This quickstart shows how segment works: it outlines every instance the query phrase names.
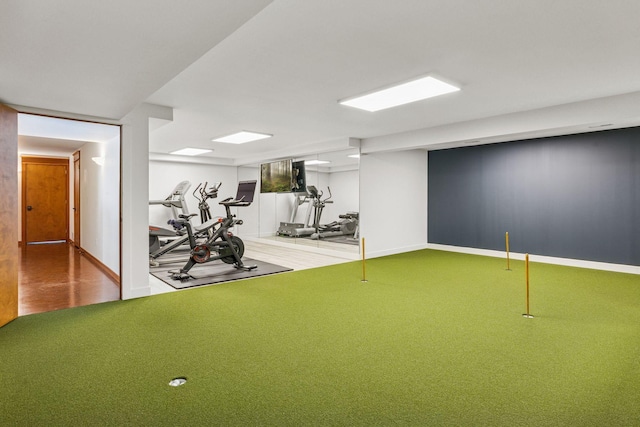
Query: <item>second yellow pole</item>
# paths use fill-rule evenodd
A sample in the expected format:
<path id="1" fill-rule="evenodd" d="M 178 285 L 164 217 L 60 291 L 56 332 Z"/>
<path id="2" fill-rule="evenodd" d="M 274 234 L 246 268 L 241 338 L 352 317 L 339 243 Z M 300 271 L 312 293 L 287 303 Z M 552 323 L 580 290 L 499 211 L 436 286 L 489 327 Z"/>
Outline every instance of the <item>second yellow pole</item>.
<path id="1" fill-rule="evenodd" d="M 529 289 L 530 285 L 529 280 L 529 253 L 525 254 L 525 264 L 526 286 L 526 312 L 527 313 L 523 314 L 523 317 L 529 318 L 533 318 L 534 316 L 530 314 L 530 308 Z"/>
<path id="2" fill-rule="evenodd" d="M 509 245 L 509 234 L 507 231 L 505 234 L 506 258 L 507 260 L 507 270 L 510 270 L 510 257 L 509 250 L 510 252 Z"/>
<path id="3" fill-rule="evenodd" d="M 366 261 L 365 252 L 365 239 L 364 236 L 361 240 L 362 260 L 362 282 L 367 282 L 366 277 L 366 264 L 365 259 Z"/>

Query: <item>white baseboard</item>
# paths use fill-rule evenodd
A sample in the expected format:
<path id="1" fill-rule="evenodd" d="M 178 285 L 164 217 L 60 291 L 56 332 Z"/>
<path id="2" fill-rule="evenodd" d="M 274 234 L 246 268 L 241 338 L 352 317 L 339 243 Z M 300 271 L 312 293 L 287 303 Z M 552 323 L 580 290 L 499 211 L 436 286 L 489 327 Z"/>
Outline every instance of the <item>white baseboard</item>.
<path id="1" fill-rule="evenodd" d="M 151 287 L 148 285 L 143 287 L 133 288 L 126 290 L 123 288 L 122 300 L 126 300 L 150 296 L 151 294 Z"/>
<path id="2" fill-rule="evenodd" d="M 536 262 L 559 265 L 600 270 L 633 274 L 640 275 L 640 266 L 618 264 L 563 258 L 544 256 L 540 255 L 530 254 L 528 259 L 532 262 Z M 503 251 L 499 251 L 446 245 L 429 243 L 426 248 L 431 249 L 478 255 L 502 258 L 506 258 L 506 253 Z M 516 260 L 525 260 L 525 254 L 510 252 L 509 257 Z"/>

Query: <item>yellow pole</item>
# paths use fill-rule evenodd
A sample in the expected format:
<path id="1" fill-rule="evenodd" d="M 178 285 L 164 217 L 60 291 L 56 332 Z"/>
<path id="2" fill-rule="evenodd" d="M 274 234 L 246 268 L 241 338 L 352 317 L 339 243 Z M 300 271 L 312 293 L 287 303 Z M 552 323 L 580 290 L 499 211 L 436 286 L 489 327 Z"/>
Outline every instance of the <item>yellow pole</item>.
<path id="1" fill-rule="evenodd" d="M 365 253 L 365 239 L 364 236 L 361 240 L 362 256 L 362 282 L 367 282 L 366 277 L 366 267 L 365 258 L 366 260 Z"/>
<path id="2" fill-rule="evenodd" d="M 534 317 L 530 314 L 529 297 L 529 255 L 528 252 L 525 256 L 525 264 L 526 286 L 526 313 L 524 317 L 530 318 Z"/>
<path id="3" fill-rule="evenodd" d="M 507 231 L 505 234 L 506 256 L 507 262 L 507 270 L 510 270 L 510 264 L 509 245 L 509 234 Z"/>

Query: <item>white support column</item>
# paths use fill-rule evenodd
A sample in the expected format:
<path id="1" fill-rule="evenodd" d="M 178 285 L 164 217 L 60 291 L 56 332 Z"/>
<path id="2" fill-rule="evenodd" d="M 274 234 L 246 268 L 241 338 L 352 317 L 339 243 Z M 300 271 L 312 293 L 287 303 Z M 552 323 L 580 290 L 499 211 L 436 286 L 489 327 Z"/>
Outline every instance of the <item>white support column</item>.
<path id="1" fill-rule="evenodd" d="M 167 120 L 172 120 L 173 112 L 172 108 L 148 104 L 142 104 L 135 109 L 122 119 L 122 168 L 121 172 L 122 180 L 122 246 L 121 277 L 122 299 L 130 299 L 150 295 L 148 255 L 148 237 L 149 215 L 148 201 L 149 187 L 149 118 L 156 118 Z"/>

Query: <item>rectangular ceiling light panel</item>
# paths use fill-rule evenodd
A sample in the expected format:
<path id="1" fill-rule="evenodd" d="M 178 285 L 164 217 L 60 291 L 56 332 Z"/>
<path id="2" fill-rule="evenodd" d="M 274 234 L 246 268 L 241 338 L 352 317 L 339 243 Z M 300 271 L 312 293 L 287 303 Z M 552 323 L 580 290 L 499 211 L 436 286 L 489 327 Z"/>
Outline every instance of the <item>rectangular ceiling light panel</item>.
<path id="1" fill-rule="evenodd" d="M 349 106 L 373 112 L 418 101 L 452 92 L 459 91 L 459 88 L 429 76 L 365 95 L 340 101 L 340 104 Z"/>
<path id="2" fill-rule="evenodd" d="M 185 148 L 175 151 L 174 151 L 169 154 L 179 155 L 194 156 L 210 152 L 213 151 L 209 149 L 189 148 Z"/>
<path id="3" fill-rule="evenodd" d="M 305 163 L 305 165 L 309 166 L 314 165 L 318 165 L 331 163 L 329 161 L 319 160 L 306 160 Z"/>
<path id="4" fill-rule="evenodd" d="M 219 142 L 235 144 L 240 144 L 258 140 L 268 138 L 274 135 L 246 131 L 242 131 L 230 135 L 214 139 L 212 141 Z"/>

